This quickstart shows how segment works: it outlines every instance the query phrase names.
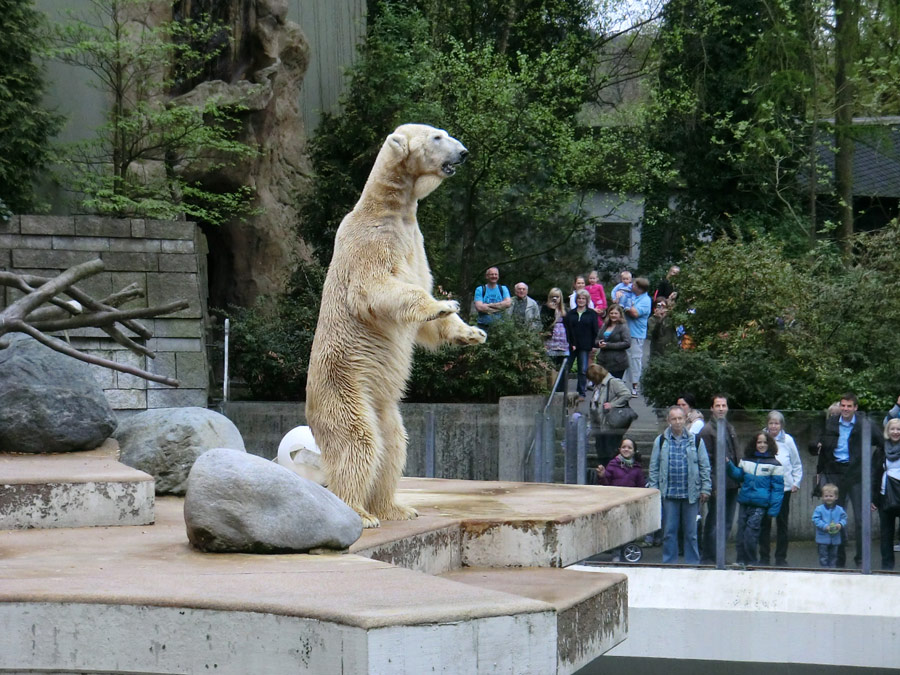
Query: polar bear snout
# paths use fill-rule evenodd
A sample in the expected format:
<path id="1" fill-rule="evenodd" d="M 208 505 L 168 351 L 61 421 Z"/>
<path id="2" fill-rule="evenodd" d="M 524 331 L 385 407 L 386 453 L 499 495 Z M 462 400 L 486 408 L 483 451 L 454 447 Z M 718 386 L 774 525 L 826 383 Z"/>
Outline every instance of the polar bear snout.
<path id="1" fill-rule="evenodd" d="M 454 175 L 456 171 L 456 167 L 465 162 L 469 153 L 467 149 L 454 139 L 449 140 L 454 140 L 459 147 L 454 158 L 442 164 L 442 170 L 446 175 L 450 176 Z"/>

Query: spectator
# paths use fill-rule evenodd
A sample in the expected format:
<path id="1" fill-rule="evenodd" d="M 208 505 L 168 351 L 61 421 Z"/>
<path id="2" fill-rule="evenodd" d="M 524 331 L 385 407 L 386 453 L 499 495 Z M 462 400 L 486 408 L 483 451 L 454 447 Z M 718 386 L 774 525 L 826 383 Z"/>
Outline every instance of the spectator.
<path id="1" fill-rule="evenodd" d="M 570 355 L 568 339 L 564 321 L 566 313 L 566 309 L 561 289 L 552 287 L 548 295 L 547 301 L 541 309 L 541 315 L 546 336 L 545 349 L 558 372 L 566 358 Z"/>
<path id="2" fill-rule="evenodd" d="M 718 394 L 713 397 L 711 420 L 705 424 L 698 438 L 703 440 L 709 454 L 713 487 L 712 494 L 713 498 L 708 502 L 703 531 L 703 554 L 705 562 L 714 562 L 716 549 L 715 535 L 717 515 L 716 488 L 716 471 L 717 459 L 730 460 L 737 465 L 737 438 L 734 428 L 726 419 L 729 410 L 727 397 L 723 394 Z M 736 509 L 739 484 L 726 475 L 725 512 L 725 540 L 729 537 Z M 717 448 L 718 430 L 719 424 L 726 424 L 726 448 Z"/>
<path id="3" fill-rule="evenodd" d="M 582 290 L 586 290 L 585 277 L 580 275 L 575 277 L 573 285 L 573 291 L 569 298 L 569 309 L 572 310 L 576 308 L 576 301 L 577 293 Z M 590 309 L 594 309 L 593 299 L 588 294 L 588 306 Z"/>
<path id="4" fill-rule="evenodd" d="M 486 331 L 490 328 L 491 324 L 503 317 L 503 313 L 511 304 L 511 298 L 507 287 L 499 284 L 499 269 L 491 266 L 485 273 L 486 283 L 476 289 L 474 303 L 478 315 L 476 323 L 478 327 Z"/>
<path id="5" fill-rule="evenodd" d="M 651 340 L 651 356 L 656 357 L 663 356 L 678 345 L 678 340 L 675 327 L 670 314 L 667 300 L 661 300 L 657 304 L 648 322 L 648 334 Z"/>
<path id="6" fill-rule="evenodd" d="M 577 403 L 583 402 L 586 394 L 586 373 L 589 363 L 590 354 L 597 341 L 598 330 L 596 313 L 587 306 L 590 300 L 588 292 L 582 288 L 576 292 L 576 306 L 574 310 L 568 312 L 564 318 L 571 355 L 576 359 L 577 371 Z"/>
<path id="7" fill-rule="evenodd" d="M 628 366 L 628 350 L 631 344 L 630 333 L 627 326 L 623 309 L 618 304 L 613 304 L 608 307 L 607 318 L 600 332 L 599 350 L 597 356 L 597 363 L 603 366 L 616 378 L 622 378 Z"/>
<path id="8" fill-rule="evenodd" d="M 608 414 L 612 409 L 625 407 L 629 404 L 630 397 L 627 387 L 620 379 L 613 377 L 603 366 L 593 364 L 588 367 L 587 376 L 594 384 L 594 391 L 590 405 L 591 419 L 596 433 L 595 439 L 598 461 L 605 463 L 612 459 L 628 427 L 612 428 L 607 421 Z"/>
<path id="9" fill-rule="evenodd" d="M 677 296 L 674 286 L 674 277 L 680 273 L 680 268 L 676 265 L 671 265 L 664 279 L 659 283 L 655 297 L 657 301 L 670 299 L 674 301 Z"/>
<path id="10" fill-rule="evenodd" d="M 898 397 L 897 401 L 885 417 L 883 421 L 883 426 L 887 425 L 890 419 L 900 419 L 900 397 Z"/>
<path id="11" fill-rule="evenodd" d="M 803 475 L 802 464 L 794 438 L 784 431 L 784 416 L 778 411 L 773 410 L 768 414 L 766 431 L 774 440 L 778 449 L 776 457 L 783 468 L 784 494 L 780 510 L 776 519 L 776 533 L 775 564 L 782 567 L 787 566 L 788 534 L 788 524 L 792 494 L 798 491 Z M 760 564 L 768 565 L 770 561 L 770 540 L 772 519 L 767 517 L 762 522 L 759 542 Z"/>
<path id="12" fill-rule="evenodd" d="M 618 304 L 626 308 L 630 306 L 632 293 L 632 276 L 631 272 L 627 270 L 623 270 L 620 274 L 620 281 L 613 289 L 611 296 L 610 303 Z"/>
<path id="13" fill-rule="evenodd" d="M 840 495 L 837 503 L 845 509 L 848 498 L 853 508 L 854 514 L 855 552 L 854 560 L 858 567 L 861 562 L 861 520 L 862 419 L 857 415 L 858 407 L 858 399 L 854 393 L 846 392 L 840 399 L 840 414 L 827 419 L 824 431 L 817 447 L 818 451 L 817 474 L 824 474 L 824 481 L 838 486 Z M 842 529 L 842 542 L 837 551 L 837 567 L 846 566 L 846 532 Z M 873 427 L 870 431 L 871 448 L 876 449 L 882 447 L 882 438 Z"/>
<path id="14" fill-rule="evenodd" d="M 629 356 L 629 368 L 631 375 L 632 396 L 636 397 L 638 393 L 638 388 L 642 372 L 642 367 L 644 343 L 646 339 L 648 319 L 651 312 L 651 303 L 648 293 L 649 283 L 646 278 L 640 277 L 635 279 L 632 285 L 633 292 L 631 306 L 624 309 L 631 336 L 631 344 Z"/>
<path id="15" fill-rule="evenodd" d="M 540 318 L 540 309 L 537 302 L 528 295 L 528 286 L 524 282 L 520 282 L 515 285 L 514 289 L 515 297 L 511 299 L 511 303 L 509 307 L 506 311 L 512 317 L 536 331 L 540 330 L 541 325 Z"/>
<path id="16" fill-rule="evenodd" d="M 686 423 L 688 431 L 696 436 L 701 432 L 705 424 L 704 417 L 701 411 L 696 408 L 696 398 L 691 392 L 684 392 L 677 400 L 677 405 L 683 409 L 686 415 Z"/>
<path id="17" fill-rule="evenodd" d="M 604 467 L 602 463 L 596 467 L 597 484 L 604 485 L 626 487 L 646 487 L 646 479 L 642 467 L 641 459 L 636 451 L 634 443 L 631 439 L 623 438 L 618 449 L 618 454 Z M 624 547 L 621 547 L 617 555 L 612 558 L 614 563 L 624 558 Z"/>
<path id="18" fill-rule="evenodd" d="M 668 428 L 655 439 L 650 462 L 648 487 L 660 489 L 662 501 L 664 537 L 663 546 L 663 563 L 676 562 L 678 557 L 677 532 L 682 528 L 685 563 L 693 564 L 700 563 L 696 523 L 700 504 L 706 502 L 711 492 L 709 459 L 703 441 L 695 442 L 694 436 L 685 430 L 685 412 L 677 406 L 671 406 L 667 414 Z"/>
<path id="19" fill-rule="evenodd" d="M 817 506 L 813 513 L 812 520 L 816 530 L 815 540 L 817 544 L 820 567 L 833 568 L 838 566 L 837 560 L 838 550 L 843 540 L 843 531 L 847 524 L 847 515 L 843 508 L 837 503 L 839 498 L 839 489 L 835 484 L 827 483 L 821 489 L 821 496 L 824 503 Z"/>
<path id="20" fill-rule="evenodd" d="M 889 487 L 888 483 L 890 479 L 900 480 L 900 418 L 890 418 L 884 429 L 884 444 L 883 449 L 878 451 L 873 459 L 872 470 L 873 480 L 872 484 L 873 504 L 879 511 L 880 533 L 880 545 L 883 570 L 893 570 L 895 560 L 893 542 L 897 519 L 900 518 L 900 512 L 888 509 L 885 503 L 885 496 Z"/>
<path id="21" fill-rule="evenodd" d="M 759 432 L 752 439 L 745 450 L 744 457 L 737 466 L 728 459 L 726 467 L 729 477 L 741 484 L 738 499 L 740 506 L 736 546 L 737 565 L 744 566 L 756 563 L 761 525 L 764 519 L 776 517 L 779 513 L 784 493 L 783 468 L 776 458 L 778 448 L 773 438 L 767 432 Z"/>
<path id="22" fill-rule="evenodd" d="M 598 315 L 598 322 L 602 324 L 602 319 L 606 316 L 607 308 L 607 301 L 603 285 L 599 283 L 599 276 L 597 271 L 593 269 L 588 276 L 588 284 L 585 288 L 590 294 L 593 304 L 593 308 Z"/>

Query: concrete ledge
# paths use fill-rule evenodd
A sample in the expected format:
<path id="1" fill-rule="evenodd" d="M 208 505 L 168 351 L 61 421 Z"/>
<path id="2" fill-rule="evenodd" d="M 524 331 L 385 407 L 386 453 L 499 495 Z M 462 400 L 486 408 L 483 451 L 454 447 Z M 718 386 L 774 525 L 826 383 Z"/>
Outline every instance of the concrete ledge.
<path id="1" fill-rule="evenodd" d="M 569 486 L 417 479 L 403 479 L 399 500 L 417 505 L 423 516 L 414 521 L 390 522 L 375 530 L 366 530 L 353 549 L 361 554 L 283 555 L 204 554 L 187 543 L 181 498 L 159 498 L 154 526 L 15 531 L 0 532 L 0 671 L 183 673 L 187 672 L 414 673 L 439 671 L 459 675 L 507 673 L 511 675 L 570 673 L 622 639 L 626 628 L 623 575 L 574 574 L 562 569 L 532 570 L 506 569 L 454 572 L 450 569 L 464 564 L 464 538 L 471 543 L 494 522 L 544 524 L 519 530 L 554 546 L 554 553 L 536 553 L 538 543 L 497 553 L 496 559 L 525 568 L 581 554 L 565 532 L 579 524 L 587 528 L 591 515 L 625 508 L 637 523 L 660 513 L 655 491 Z M 631 532 L 610 523 L 603 537 L 617 544 Z M 381 560 L 424 570 L 451 572 L 438 577 Z"/>
<path id="2" fill-rule="evenodd" d="M 155 490 L 153 478 L 147 474 L 117 462 L 118 446 L 113 439 L 96 451 L 41 455 L 0 454 L 0 530 L 31 528 L 62 528 L 104 526 L 131 526 L 152 523 L 154 519 Z"/>
<path id="3" fill-rule="evenodd" d="M 625 572 L 629 582 L 629 638 L 607 653 L 589 672 L 601 673 L 607 657 L 641 657 L 651 659 L 709 661 L 713 670 L 722 663 L 790 664 L 794 663 L 873 668 L 873 672 L 893 672 L 900 662 L 900 642 L 897 638 L 897 628 L 900 623 L 900 574 L 863 575 L 854 573 L 751 570 L 711 570 L 664 567 L 575 567 L 570 569 L 605 575 L 612 571 Z M 767 636 L 756 641 L 746 636 Z"/>
<path id="4" fill-rule="evenodd" d="M 590 573 L 547 568 L 496 569 L 486 568 L 467 568 L 442 575 L 446 579 L 482 588 L 517 594 L 553 605 L 556 613 L 557 655 L 557 673 L 574 672 L 592 661 L 598 653 L 605 653 L 627 637 L 627 578 L 624 574 L 610 573 L 593 578 Z"/>

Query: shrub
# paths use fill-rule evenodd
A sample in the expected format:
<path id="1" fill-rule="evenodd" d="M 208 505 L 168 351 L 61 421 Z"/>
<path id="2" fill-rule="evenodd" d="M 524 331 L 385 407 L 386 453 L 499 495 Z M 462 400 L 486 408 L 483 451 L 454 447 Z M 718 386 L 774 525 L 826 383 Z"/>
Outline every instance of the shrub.
<path id="1" fill-rule="evenodd" d="M 488 339 L 482 346 L 446 346 L 434 351 L 417 348 L 407 392 L 406 400 L 424 402 L 496 402 L 501 396 L 536 394 L 548 392 L 547 377 L 551 370 L 540 336 L 534 331 L 511 318 L 492 324 Z"/>

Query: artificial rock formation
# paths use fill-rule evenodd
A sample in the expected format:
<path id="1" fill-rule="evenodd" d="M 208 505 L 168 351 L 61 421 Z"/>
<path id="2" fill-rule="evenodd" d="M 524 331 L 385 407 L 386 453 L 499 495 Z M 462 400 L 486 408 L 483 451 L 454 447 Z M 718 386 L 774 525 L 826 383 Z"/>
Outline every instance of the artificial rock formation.
<path id="1" fill-rule="evenodd" d="M 232 47 L 216 64 L 215 78 L 202 82 L 175 100 L 198 105 L 213 94 L 247 107 L 240 115 L 245 125 L 241 140 L 261 150 L 256 158 L 209 173 L 202 173 L 204 167 L 195 167 L 205 185 L 252 186 L 257 194 L 258 214 L 218 227 L 204 229 L 210 246 L 209 267 L 211 305 L 218 306 L 229 304 L 249 305 L 259 295 L 282 291 L 297 256 L 309 258 L 309 254 L 298 234 L 297 195 L 305 188 L 311 170 L 306 149 L 306 134 L 300 110 L 300 88 L 309 63 L 309 45 L 299 26 L 286 18 L 288 6 L 286 0 L 231 0 L 225 3 L 209 0 L 181 0 L 175 15 L 195 17 L 205 12 L 231 28 L 234 40 Z"/>
<path id="2" fill-rule="evenodd" d="M 156 494 L 184 495 L 189 474 L 196 459 L 211 448 L 229 448 L 244 453 L 245 447 L 240 432 L 230 420 L 219 413 L 199 407 L 163 408 L 144 411 L 121 422 L 115 436 L 120 446 L 120 462 L 154 476 L 156 483 Z"/>
<path id="3" fill-rule="evenodd" d="M 326 489 L 274 463 L 250 454 L 216 448 L 199 457 L 192 468 L 187 484 L 184 511 L 188 537 L 192 545 L 204 551 L 256 553 L 303 552 L 318 548 L 345 549 L 358 539 L 362 531 L 362 521 L 352 509 Z"/>
<path id="4" fill-rule="evenodd" d="M 0 351 L 0 452 L 43 453 L 89 450 L 100 446 L 116 429 L 116 418 L 88 365 L 51 349 L 24 335 L 12 334 L 6 337 L 10 345 Z"/>

